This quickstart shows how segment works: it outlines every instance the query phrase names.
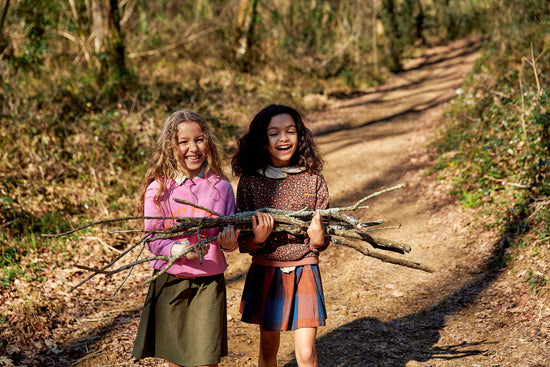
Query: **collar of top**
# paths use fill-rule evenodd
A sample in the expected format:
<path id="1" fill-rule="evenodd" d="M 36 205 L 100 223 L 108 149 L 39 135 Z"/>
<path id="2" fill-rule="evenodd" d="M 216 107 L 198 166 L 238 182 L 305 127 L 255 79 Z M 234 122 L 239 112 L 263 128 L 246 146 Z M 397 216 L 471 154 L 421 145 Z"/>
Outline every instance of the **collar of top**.
<path id="1" fill-rule="evenodd" d="M 289 173 L 299 173 L 305 171 L 305 168 L 296 166 L 280 167 L 282 168 L 274 167 L 269 165 L 264 169 L 261 168 L 257 170 L 258 172 L 266 177 L 274 179 L 282 179 L 287 177 Z"/>
<path id="2" fill-rule="evenodd" d="M 173 174 L 172 178 L 178 185 L 182 185 L 185 181 L 186 180 L 191 178 L 188 176 L 178 171 L 177 171 Z M 204 166 L 203 166 L 201 170 L 197 176 L 196 177 L 204 178 L 206 170 Z"/>

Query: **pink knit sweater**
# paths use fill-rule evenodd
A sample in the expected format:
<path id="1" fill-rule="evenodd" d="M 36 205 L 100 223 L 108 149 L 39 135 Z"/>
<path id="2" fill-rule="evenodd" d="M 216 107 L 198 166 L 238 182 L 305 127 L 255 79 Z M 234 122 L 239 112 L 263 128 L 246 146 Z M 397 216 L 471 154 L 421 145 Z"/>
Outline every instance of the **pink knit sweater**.
<path id="1" fill-rule="evenodd" d="M 210 213 L 192 206 L 176 202 L 174 198 L 182 199 L 212 210 L 225 216 L 234 214 L 235 208 L 234 192 L 230 183 L 216 176 L 211 176 L 207 178 L 201 177 L 196 177 L 192 179 L 186 179 L 180 186 L 171 178 L 168 183 L 166 195 L 160 198 L 161 211 L 153 200 L 159 189 L 158 181 L 153 181 L 147 189 L 145 198 L 144 213 L 145 217 L 194 217 L 215 216 Z M 203 259 L 201 264 L 199 260 L 189 260 L 184 257 L 179 259 L 167 272 L 174 275 L 185 277 L 199 277 L 219 274 L 224 272 L 228 266 L 226 260 L 216 241 L 210 243 L 210 249 Z M 184 238 L 182 237 L 170 239 L 162 239 L 148 243 L 149 250 L 155 255 L 161 255 L 170 256 L 172 247 L 175 242 Z M 169 219 L 145 219 L 145 230 L 165 229 L 175 224 L 175 220 Z M 161 270 L 168 262 L 154 259 L 150 267 Z M 221 230 L 211 229 L 200 233 L 202 238 L 214 236 Z M 197 236 L 193 235 L 187 237 L 191 243 L 198 243 Z"/>

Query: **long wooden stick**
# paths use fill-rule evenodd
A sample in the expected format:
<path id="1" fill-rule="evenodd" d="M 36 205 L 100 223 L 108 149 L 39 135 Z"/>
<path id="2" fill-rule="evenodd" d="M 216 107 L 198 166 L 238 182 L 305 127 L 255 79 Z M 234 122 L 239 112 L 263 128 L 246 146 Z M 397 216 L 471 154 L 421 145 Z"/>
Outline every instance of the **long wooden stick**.
<path id="1" fill-rule="evenodd" d="M 372 257 L 382 261 L 415 269 L 420 270 L 431 273 L 435 271 L 431 267 L 414 262 L 404 259 L 400 259 L 376 252 L 369 250 L 364 243 L 359 243 L 352 241 L 344 239 L 339 239 L 334 238 L 330 241 L 333 243 L 343 245 L 354 249 L 366 256 Z"/>

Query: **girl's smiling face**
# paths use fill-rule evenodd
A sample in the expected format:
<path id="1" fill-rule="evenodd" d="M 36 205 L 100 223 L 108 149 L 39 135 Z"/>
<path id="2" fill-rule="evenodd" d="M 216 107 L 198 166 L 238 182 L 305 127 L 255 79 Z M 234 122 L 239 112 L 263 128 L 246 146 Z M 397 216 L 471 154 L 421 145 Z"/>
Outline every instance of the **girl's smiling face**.
<path id="1" fill-rule="evenodd" d="M 272 117 L 267 127 L 268 145 L 268 151 L 271 157 L 272 165 L 275 167 L 286 167 L 290 165 L 290 161 L 297 149 L 298 139 L 296 125 L 293 119 L 290 115 L 285 113 L 286 114 L 279 114 Z"/>
<path id="2" fill-rule="evenodd" d="M 178 151 L 183 166 L 191 177 L 198 176 L 207 157 L 208 149 L 206 143 L 206 139 L 202 130 L 199 124 L 191 121 L 192 122 L 183 122 L 178 125 L 177 137 Z"/>

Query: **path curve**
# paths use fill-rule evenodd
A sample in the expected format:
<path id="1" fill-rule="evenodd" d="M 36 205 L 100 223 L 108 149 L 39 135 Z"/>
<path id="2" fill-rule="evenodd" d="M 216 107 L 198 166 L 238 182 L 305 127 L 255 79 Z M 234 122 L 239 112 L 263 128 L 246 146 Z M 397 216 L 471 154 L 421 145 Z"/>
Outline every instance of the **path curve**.
<path id="1" fill-rule="evenodd" d="M 436 139 L 446 104 L 456 93 L 477 58 L 480 42 L 476 40 L 461 40 L 448 45 L 431 48 L 406 65 L 406 71 L 397 75 L 382 87 L 370 89 L 341 100 L 330 100 L 328 109 L 307 115 L 305 121 L 314 132 L 327 164 L 324 170 L 333 207 L 351 205 L 364 196 L 398 184 L 406 184 L 405 188 L 382 195 L 368 202 L 369 208 L 353 213 L 364 221 L 383 219 L 388 227 L 400 225 L 400 229 L 377 232 L 380 236 L 405 242 L 413 248 L 405 258 L 432 266 L 436 271 L 431 274 L 367 258 L 350 249 L 333 245 L 321 255 L 321 267 L 328 314 L 327 326 L 319 329 L 317 344 L 320 366 L 332 367 L 337 366 L 457 366 L 486 365 L 491 348 L 498 349 L 490 359 L 501 362 L 500 366 L 515 366 L 520 359 L 538 352 L 528 347 L 512 357 L 505 342 L 495 348 L 499 341 L 490 341 L 476 329 L 478 310 L 461 318 L 461 312 L 492 283 L 497 275 L 481 271 L 492 255 L 496 234 L 490 231 L 481 231 L 468 211 L 461 208 L 449 195 L 449 184 L 430 174 L 433 161 L 427 145 Z M 234 350 L 224 365 L 256 365 L 258 329 L 239 322 L 238 305 L 247 263 L 235 255 L 228 273 L 232 342 Z M 279 357 L 279 366 L 295 366 L 292 333 L 283 333 Z"/>
<path id="2" fill-rule="evenodd" d="M 454 96 L 476 59 L 479 42 L 465 40 L 429 50 L 407 65 L 407 70 L 397 75 L 383 86 L 358 93 L 352 98 L 331 101 L 326 110 L 310 114 L 304 119 L 315 135 L 327 164 L 323 172 L 329 187 L 332 207 L 347 206 L 367 195 L 398 184 L 406 184 L 405 188 L 386 194 L 368 202 L 369 208 L 353 214 L 364 220 L 384 219 L 386 226 L 402 225 L 400 229 L 378 232 L 381 236 L 405 242 L 414 248 L 406 258 L 432 266 L 437 270 L 434 275 L 366 258 L 353 250 L 333 245 L 320 258 L 328 315 L 327 326 L 319 329 L 319 357 L 321 366 L 351 365 L 378 365 L 369 344 L 360 347 L 356 344 L 377 329 L 387 329 L 389 324 L 443 299 L 461 286 L 463 282 L 452 281 L 452 286 L 441 286 L 442 279 L 454 277 L 454 270 L 467 254 L 462 245 L 465 241 L 462 221 L 450 222 L 451 218 L 461 217 L 456 206 L 446 193 L 447 187 L 439 187 L 425 183 L 423 177 L 431 162 L 427 147 L 439 127 L 445 102 Z M 280 365 L 294 366 L 292 333 L 285 333 L 282 338 Z M 423 337 L 431 347 L 437 340 L 436 334 Z M 238 274 L 244 269 L 233 266 L 241 260 L 236 258 L 229 270 Z M 387 352 L 377 352 L 384 356 L 382 365 L 398 366 L 403 364 L 387 364 Z M 230 285 L 230 289 L 241 289 L 241 281 Z M 234 326 L 255 333 L 254 328 Z M 230 299 L 237 304 L 237 298 L 231 293 Z M 413 304 L 404 304 L 410 299 L 418 300 Z M 390 343 L 382 338 L 383 345 Z M 353 336 L 347 335 L 353 329 Z"/>

